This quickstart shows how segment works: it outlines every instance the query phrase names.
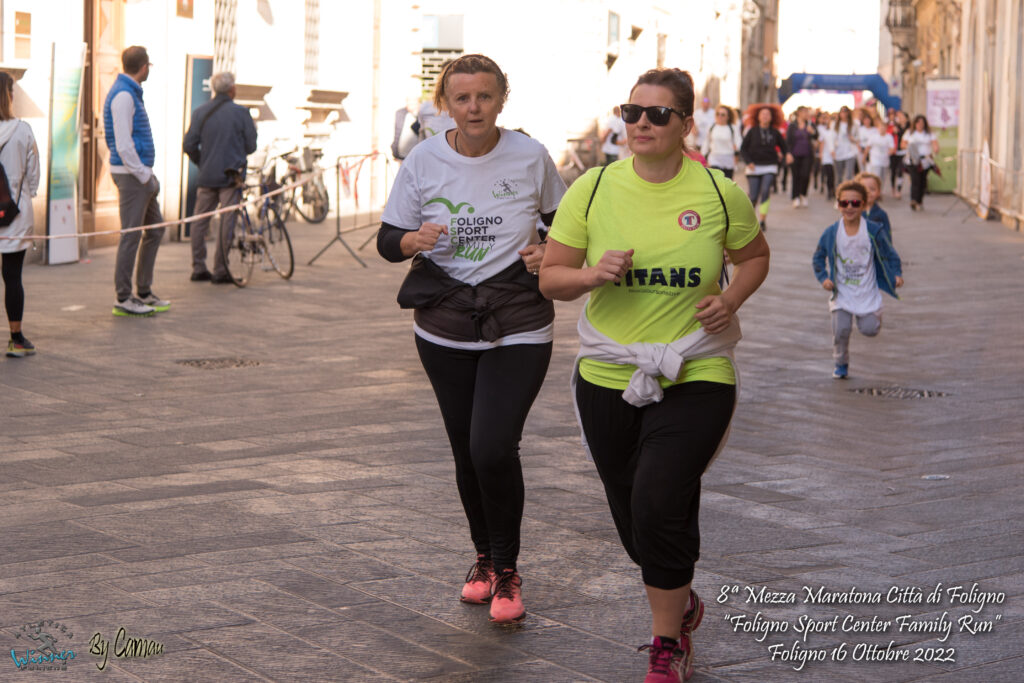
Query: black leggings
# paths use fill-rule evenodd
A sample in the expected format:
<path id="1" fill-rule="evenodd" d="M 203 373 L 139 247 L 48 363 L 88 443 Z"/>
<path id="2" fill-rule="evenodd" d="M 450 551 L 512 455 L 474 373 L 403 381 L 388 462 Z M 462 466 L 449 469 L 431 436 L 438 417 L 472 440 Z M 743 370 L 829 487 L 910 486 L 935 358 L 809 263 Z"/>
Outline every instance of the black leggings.
<path id="1" fill-rule="evenodd" d="M 909 167 L 908 171 L 911 177 L 911 201 L 921 205 L 927 188 L 927 176 L 930 168 L 919 169 L 916 167 Z"/>
<path id="2" fill-rule="evenodd" d="M 795 199 L 799 197 L 807 195 L 810 176 L 811 165 L 813 161 L 813 157 L 809 156 L 795 156 L 792 165 L 791 163 L 792 171 L 791 198 Z"/>
<path id="3" fill-rule="evenodd" d="M 22 283 L 22 270 L 27 249 L 22 251 L 2 254 L 2 277 L 5 288 L 5 303 L 6 311 L 9 322 L 22 322 L 24 307 L 24 291 Z"/>
<path id="4" fill-rule="evenodd" d="M 890 155 L 890 182 L 892 191 L 897 192 L 902 190 L 902 180 L 904 164 L 904 155 Z"/>
<path id="5" fill-rule="evenodd" d="M 476 551 L 492 558 L 497 571 L 515 569 L 520 543 L 520 530 L 524 501 L 524 488 L 518 446 L 527 415 L 543 383 L 552 351 L 552 343 L 511 345 L 480 351 L 461 350 L 435 344 L 417 336 L 415 340 L 421 361 L 434 390 L 444 421 L 456 464 L 456 481 Z"/>
<path id="6" fill-rule="evenodd" d="M 638 408 L 624 402 L 621 391 L 598 386 L 578 377 L 576 392 L 583 428 L 602 482 L 620 538 L 628 554 L 641 567 L 644 584 L 669 591 L 692 582 L 700 547 L 699 510 L 701 477 L 724 436 L 733 412 L 735 389 L 733 385 L 702 381 L 682 383 L 665 389 L 663 401 Z"/>
<path id="7" fill-rule="evenodd" d="M 821 165 L 822 182 L 827 192 L 827 198 L 832 200 L 835 196 L 835 170 L 833 164 L 830 163 Z"/>

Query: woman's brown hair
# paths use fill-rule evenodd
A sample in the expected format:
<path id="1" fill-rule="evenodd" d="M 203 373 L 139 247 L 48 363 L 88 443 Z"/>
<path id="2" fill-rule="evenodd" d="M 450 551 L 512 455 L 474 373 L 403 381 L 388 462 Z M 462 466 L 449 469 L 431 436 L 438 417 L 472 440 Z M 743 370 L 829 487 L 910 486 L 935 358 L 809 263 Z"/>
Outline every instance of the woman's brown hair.
<path id="1" fill-rule="evenodd" d="M 481 54 L 469 54 L 457 58 L 445 64 L 437 80 L 433 101 L 435 107 L 439 112 L 446 109 L 447 87 L 447 79 L 453 74 L 467 74 L 490 73 L 495 76 L 502 105 L 506 102 L 510 91 L 507 77 L 493 59 Z"/>
<path id="2" fill-rule="evenodd" d="M 725 111 L 727 118 L 727 125 L 732 125 L 734 122 L 734 114 L 731 108 L 724 105 L 719 105 L 716 109 L 716 113 L 720 111 Z"/>
<path id="3" fill-rule="evenodd" d="M 694 109 L 694 102 L 695 98 L 693 80 L 689 73 L 676 68 L 656 68 L 648 71 L 640 76 L 630 92 L 630 97 L 636 88 L 641 85 L 655 85 L 667 88 L 672 92 L 676 107 L 683 115 L 684 119 L 692 117 Z"/>
<path id="4" fill-rule="evenodd" d="M 14 82 L 12 77 L 7 72 L 0 72 L 0 120 L 9 120 L 15 118 L 13 111 L 13 88 Z"/>

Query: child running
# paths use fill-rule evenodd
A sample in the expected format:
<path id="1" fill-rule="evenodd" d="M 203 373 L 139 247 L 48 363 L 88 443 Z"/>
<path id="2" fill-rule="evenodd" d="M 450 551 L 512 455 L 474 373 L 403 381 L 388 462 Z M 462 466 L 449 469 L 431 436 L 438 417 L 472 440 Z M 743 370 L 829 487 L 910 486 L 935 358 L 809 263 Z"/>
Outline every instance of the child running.
<path id="1" fill-rule="evenodd" d="M 880 206 L 882 191 L 882 181 L 880 177 L 871 173 L 863 172 L 856 175 L 854 180 L 861 183 L 867 191 L 867 202 L 861 213 L 870 221 L 881 224 L 890 243 L 893 244 L 891 225 L 888 215 Z"/>
<path id="2" fill-rule="evenodd" d="M 832 293 L 829 304 L 832 318 L 834 379 L 847 379 L 849 360 L 848 346 L 854 318 L 860 333 L 873 338 L 880 331 L 882 319 L 882 291 L 898 299 L 894 289 L 903 286 L 901 261 L 881 225 L 864 217 L 862 210 L 868 202 L 868 190 L 858 181 L 846 181 L 836 190 L 841 218 L 823 232 L 812 259 L 815 276 L 824 289 Z"/>

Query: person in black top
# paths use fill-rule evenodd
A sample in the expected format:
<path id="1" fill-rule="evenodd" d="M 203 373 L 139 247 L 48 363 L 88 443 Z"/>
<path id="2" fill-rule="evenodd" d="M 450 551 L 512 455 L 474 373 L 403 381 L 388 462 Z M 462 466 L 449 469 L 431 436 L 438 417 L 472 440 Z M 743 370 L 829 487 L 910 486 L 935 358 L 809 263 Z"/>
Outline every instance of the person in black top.
<path id="1" fill-rule="evenodd" d="M 746 173 L 749 187 L 748 196 L 757 209 L 762 230 L 766 230 L 766 218 L 770 203 L 770 191 L 773 181 L 779 170 L 779 165 L 783 155 L 788 154 L 788 147 L 783 136 L 778 130 L 784 123 L 780 112 L 769 106 L 763 106 L 757 111 L 756 124 L 746 134 L 741 145 L 740 153 L 746 165 Z"/>
<path id="2" fill-rule="evenodd" d="M 796 112 L 796 118 L 787 129 L 786 140 L 789 151 L 787 160 L 792 169 L 791 197 L 794 207 L 807 206 L 807 191 L 813 157 L 814 142 L 816 138 L 816 131 L 808 119 L 806 107 L 800 106 Z"/>

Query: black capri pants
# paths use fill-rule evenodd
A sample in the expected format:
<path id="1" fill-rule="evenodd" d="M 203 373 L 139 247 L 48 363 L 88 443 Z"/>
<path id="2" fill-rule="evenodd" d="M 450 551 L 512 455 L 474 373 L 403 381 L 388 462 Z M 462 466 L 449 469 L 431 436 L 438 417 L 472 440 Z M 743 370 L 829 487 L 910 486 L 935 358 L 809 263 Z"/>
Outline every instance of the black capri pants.
<path id="1" fill-rule="evenodd" d="M 628 555 L 641 567 L 644 584 L 669 591 L 685 586 L 692 581 L 700 547 L 699 512 L 701 478 L 727 430 L 734 408 L 735 386 L 707 381 L 688 382 L 667 388 L 662 401 L 637 408 L 623 400 L 622 391 L 598 386 L 578 377 L 576 395 L 585 435 L 604 487 L 618 533 Z"/>
<path id="2" fill-rule="evenodd" d="M 520 531 L 524 502 L 524 487 L 519 451 L 522 430 L 529 411 L 543 383 L 552 351 L 552 343 L 508 345 L 480 351 L 456 349 L 435 344 L 416 336 L 415 340 L 421 361 L 435 392 L 455 459 L 457 488 L 469 524 L 471 537 L 477 553 L 491 558 L 497 571 L 515 568 L 520 545 Z"/>

